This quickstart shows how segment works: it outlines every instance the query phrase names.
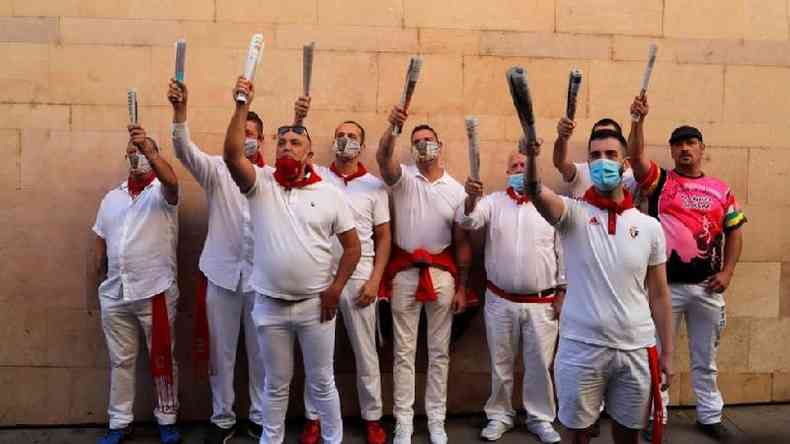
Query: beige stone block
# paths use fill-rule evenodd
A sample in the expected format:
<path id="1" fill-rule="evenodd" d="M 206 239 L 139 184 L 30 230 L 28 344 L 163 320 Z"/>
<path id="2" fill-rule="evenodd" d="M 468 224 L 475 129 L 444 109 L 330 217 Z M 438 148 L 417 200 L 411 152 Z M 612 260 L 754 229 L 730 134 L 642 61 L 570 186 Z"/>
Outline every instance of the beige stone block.
<path id="1" fill-rule="evenodd" d="M 732 282 L 725 296 L 727 304 L 729 316 L 739 316 L 765 318 L 775 318 L 779 316 L 779 284 L 781 272 L 781 263 L 751 262 L 739 262 L 736 269 Z"/>
<path id="2" fill-rule="evenodd" d="M 376 110 L 376 96 L 374 92 L 377 88 L 378 68 L 377 55 L 371 53 L 329 52 L 320 50 L 315 52 L 312 86 L 314 92 L 311 105 L 313 109 L 335 110 L 357 112 L 370 112 Z M 298 62 L 291 65 L 284 65 L 281 69 L 291 66 L 293 70 L 288 76 L 295 80 L 297 87 L 288 99 L 289 109 L 293 110 L 293 102 L 297 95 L 302 95 L 302 60 L 301 51 L 294 51 L 294 55 L 298 55 Z M 277 88 L 280 94 L 289 93 L 281 88 Z"/>
<path id="3" fill-rule="evenodd" d="M 20 180 L 21 169 L 20 167 L 21 161 L 20 132 L 17 130 L 0 130 L 0 155 L 7 160 L 0 165 L 0 189 L 4 192 L 12 192 L 19 189 L 21 185 Z"/>
<path id="4" fill-rule="evenodd" d="M 770 372 L 780 370 L 790 370 L 790 355 L 787 353 L 786 344 L 781 338 L 786 338 L 790 333 L 790 319 L 775 319 L 771 320 L 766 319 L 752 322 L 750 337 L 749 364 L 750 368 L 754 371 L 761 372 Z"/>
<path id="5" fill-rule="evenodd" d="M 719 375 L 718 382 L 723 397 L 727 404 L 745 404 L 767 402 L 771 401 L 771 395 L 772 377 L 771 373 L 723 373 Z"/>
<path id="6" fill-rule="evenodd" d="M 99 369 L 79 368 L 68 370 L 69 378 L 69 386 L 62 388 L 68 393 L 68 406 L 66 422 L 74 424 L 90 424 L 95 423 L 102 424 L 108 422 L 107 408 L 109 401 L 110 371 L 108 367 Z"/>
<path id="7" fill-rule="evenodd" d="M 58 308 L 45 311 L 49 326 L 46 339 L 47 347 L 46 361 L 48 365 L 54 367 L 86 368 L 95 368 L 105 361 L 107 353 L 105 346 L 104 334 L 101 325 L 101 316 L 99 311 L 89 311 L 81 309 L 67 309 Z"/>
<path id="8" fill-rule="evenodd" d="M 790 151 L 776 148 L 764 149 L 754 148 L 750 150 L 749 169 L 750 186 L 749 191 L 749 203 L 785 205 L 787 202 L 777 190 L 789 189 L 790 185 Z"/>
<path id="9" fill-rule="evenodd" d="M 424 54 L 439 53 L 449 53 L 469 55 L 478 55 L 480 52 L 480 32 L 472 30 L 446 29 L 419 28 L 418 31 L 419 38 L 420 52 Z"/>
<path id="10" fill-rule="evenodd" d="M 277 48 L 302 50 L 304 44 L 315 41 L 317 49 L 324 50 L 379 52 L 401 52 L 416 53 L 418 49 L 418 29 L 405 29 L 398 27 L 377 27 L 345 25 L 319 25 L 281 25 L 276 28 Z"/>
<path id="11" fill-rule="evenodd" d="M 461 55 L 428 55 L 423 58 L 423 66 L 409 110 L 414 113 L 461 113 L 464 105 L 463 96 L 464 90 L 463 85 L 464 69 Z M 400 99 L 409 62 L 409 55 L 399 55 L 379 54 L 378 111 L 383 113 L 389 111 Z"/>
<path id="12" fill-rule="evenodd" d="M 381 0 L 374 2 L 362 0 L 324 0 L 317 3 L 318 13 L 318 22 L 322 25 L 355 25 L 401 27 L 403 23 L 403 11 L 404 5 L 401 0 Z"/>
<path id="13" fill-rule="evenodd" d="M 466 128 L 465 119 L 468 115 L 456 114 L 434 113 L 429 113 L 428 118 L 428 122 L 441 134 L 453 139 L 461 139 L 466 137 Z M 505 140 L 505 117 L 497 115 L 483 115 L 469 114 L 469 116 L 473 115 L 478 118 L 479 124 L 477 131 L 479 140 L 492 141 L 501 141 Z M 485 159 L 492 153 L 481 152 L 481 158 Z"/>
<path id="14" fill-rule="evenodd" d="M 652 0 L 640 2 L 632 2 L 625 0 L 608 0 L 602 1 L 586 0 L 582 1 L 564 0 L 557 0 L 557 32 L 616 34 L 647 35 L 661 36 L 662 26 L 662 1 Z"/>
<path id="15" fill-rule="evenodd" d="M 126 105 L 71 105 L 71 129 L 75 131 L 98 131 L 125 132 L 128 124 L 128 109 Z M 141 126 L 148 132 L 156 135 L 155 139 L 160 145 L 165 141 L 158 135 L 163 134 L 169 139 L 170 135 L 170 127 L 172 120 L 172 109 L 168 106 L 141 106 L 138 111 Z"/>
<path id="16" fill-rule="evenodd" d="M 276 0 L 216 0 L 216 21 L 258 23 L 291 23 L 316 24 L 318 19 L 317 2 L 306 0 L 297 0 L 285 2 Z"/>
<path id="17" fill-rule="evenodd" d="M 555 17 L 554 3 L 550 2 L 534 0 L 523 1 L 509 0 L 501 0 L 494 8 L 490 4 L 479 2 L 458 2 L 449 7 L 446 2 L 438 0 L 405 0 L 404 5 L 405 14 L 404 21 L 404 27 L 421 27 L 459 29 L 483 29 L 506 30 L 543 31 L 554 31 Z"/>
<path id="18" fill-rule="evenodd" d="M 785 402 L 790 401 L 790 372 L 773 372 L 772 399 L 773 402 Z"/>
<path id="19" fill-rule="evenodd" d="M 0 104 L 0 128 L 19 128 L 48 129 L 68 129 L 69 125 L 69 107 L 57 105 L 18 104 Z"/>
<path id="20" fill-rule="evenodd" d="M 749 337 L 751 325 L 751 319 L 738 318 L 736 314 L 728 308 L 726 326 L 722 333 L 717 362 L 719 366 L 719 370 L 724 373 L 741 372 L 745 372 L 750 370 L 747 358 L 749 351 Z M 683 368 L 690 370 L 690 364 Z"/>
<path id="21" fill-rule="evenodd" d="M 650 105 L 650 119 L 710 121 L 720 120 L 722 115 L 723 68 L 719 66 L 679 65 L 657 64 L 652 75 L 648 93 Z M 611 63 L 592 61 L 588 77 L 589 85 L 590 116 L 598 116 L 609 115 L 626 121 L 633 98 L 638 93 L 644 69 L 644 63 L 624 62 Z"/>
<path id="22" fill-rule="evenodd" d="M 656 41 L 659 47 L 658 54 L 658 61 L 682 64 L 716 64 L 739 65 L 781 66 L 790 66 L 790 42 L 783 40 L 750 40 L 736 39 L 666 38 Z M 613 60 L 618 61 L 645 61 L 647 56 L 646 47 L 656 39 L 639 37 L 623 36 L 613 36 Z"/>
<path id="23" fill-rule="evenodd" d="M 49 64 L 50 48 L 46 45 L 19 43 L 0 43 L 0 60 L 4 60 L 4 68 L 0 74 L 0 100 L 12 102 L 22 102 L 41 101 L 46 95 L 49 83 L 48 73 L 46 68 Z"/>
<path id="24" fill-rule="evenodd" d="M 517 32 L 495 31 L 481 31 L 480 50 L 481 55 L 512 56 L 547 58 L 590 59 L 610 60 L 610 52 L 611 38 L 592 35 L 563 34 L 544 32 Z"/>
<path id="25" fill-rule="evenodd" d="M 790 216 L 790 208 L 785 206 L 765 205 L 745 205 L 744 211 L 749 221 L 744 226 L 744 246 L 741 261 L 757 261 L 778 262 L 790 260 L 790 239 L 786 236 L 781 236 L 777 233 L 784 233 L 785 228 L 784 219 Z"/>
<path id="26" fill-rule="evenodd" d="M 4 394 L 0 399 L 0 409 L 4 414 L 0 419 L 0 425 L 7 426 L 25 424 L 48 425 L 65 423 L 67 412 L 68 402 L 67 387 L 69 387 L 69 370 L 60 368 L 10 367 L 0 367 L 0 391 Z"/>
<path id="27" fill-rule="evenodd" d="M 728 122 L 753 123 L 778 122 L 782 121 L 784 115 L 790 111 L 790 86 L 784 81 L 790 73 L 790 69 L 773 67 L 728 66 L 726 69 L 724 103 L 724 120 Z"/>
<path id="28" fill-rule="evenodd" d="M 58 39 L 58 19 L 50 17 L 30 18 L 17 17 L 13 18 L 9 17 L 0 17 L 0 41 L 7 42 L 34 43 L 55 43 Z"/>
<path id="29" fill-rule="evenodd" d="M 13 11 L 15 16 L 55 16 L 78 17 L 131 18 L 179 19 L 184 20 L 213 20 L 215 15 L 214 4 L 213 0 L 146 0 L 128 1 L 78 0 L 66 0 L 55 2 L 43 0 L 13 0 Z"/>
<path id="30" fill-rule="evenodd" d="M 14 0 L 0 0 L 0 16 L 11 16 L 13 11 L 12 10 L 12 1 Z"/>
<path id="31" fill-rule="evenodd" d="M 46 353 L 47 355 L 46 339 L 49 326 L 46 320 L 46 311 L 40 307 L 29 307 L 21 303 L 4 303 L 0 312 L 0 330 L 4 339 L 0 345 L 0 366 L 41 366 L 47 364 Z"/>
<path id="32" fill-rule="evenodd" d="M 755 0 L 742 1 L 738 0 L 728 0 L 720 1 L 708 0 L 698 1 L 691 4 L 677 0 L 670 0 L 665 2 L 663 31 L 666 37 L 744 39 L 763 39 L 784 40 L 788 39 L 787 16 L 787 3 L 780 0 L 759 1 Z"/>
<path id="33" fill-rule="evenodd" d="M 506 83 L 506 73 L 509 68 L 516 65 L 524 67 L 527 71 L 533 105 L 536 118 L 558 118 L 565 115 L 568 77 L 571 68 L 580 68 L 584 73 L 589 73 L 589 65 L 586 61 L 566 60 L 545 60 L 526 58 L 481 57 L 467 56 L 464 60 L 464 113 L 497 114 L 515 116 L 515 109 Z M 577 104 L 579 118 L 586 117 L 589 76 L 582 81 L 582 89 Z"/>
<path id="34" fill-rule="evenodd" d="M 781 265 L 780 292 L 780 317 L 785 318 L 790 317 L 790 262 L 783 262 Z"/>
<path id="35" fill-rule="evenodd" d="M 716 177 L 727 183 L 741 205 L 745 204 L 749 196 L 747 193 L 750 184 L 748 180 L 751 176 L 747 168 L 749 156 L 748 150 L 735 148 L 720 148 L 707 145 L 703 159 L 703 166 L 705 174 Z M 669 155 L 670 147 L 663 148 Z"/>

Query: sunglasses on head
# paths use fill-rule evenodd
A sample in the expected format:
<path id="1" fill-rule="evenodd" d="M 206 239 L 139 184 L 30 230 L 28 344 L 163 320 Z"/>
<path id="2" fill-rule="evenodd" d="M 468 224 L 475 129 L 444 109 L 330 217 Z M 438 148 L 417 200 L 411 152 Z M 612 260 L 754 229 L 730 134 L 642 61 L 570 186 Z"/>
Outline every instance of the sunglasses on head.
<path id="1" fill-rule="evenodd" d="M 277 133 L 278 137 L 282 137 L 284 135 L 289 132 L 293 132 L 300 135 L 304 135 L 311 142 L 311 138 L 308 131 L 306 127 L 299 125 L 288 125 L 286 126 L 282 126 L 277 129 Z"/>

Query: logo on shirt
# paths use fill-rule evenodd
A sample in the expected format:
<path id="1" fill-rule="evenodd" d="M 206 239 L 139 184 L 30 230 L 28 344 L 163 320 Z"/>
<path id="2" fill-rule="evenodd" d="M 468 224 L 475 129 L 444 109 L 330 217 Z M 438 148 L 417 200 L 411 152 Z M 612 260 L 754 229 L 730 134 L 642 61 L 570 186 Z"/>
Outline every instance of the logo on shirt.
<path id="1" fill-rule="evenodd" d="M 632 239 L 636 239 L 639 234 L 639 230 L 638 227 L 634 226 L 630 226 L 629 229 L 629 234 Z"/>
<path id="2" fill-rule="evenodd" d="M 596 217 L 594 215 L 589 221 L 589 225 L 600 225 L 600 224 Z"/>
<path id="3" fill-rule="evenodd" d="M 312 206 L 310 207 L 314 207 L 316 206 L 315 202 L 313 202 L 311 201 L 310 205 Z"/>

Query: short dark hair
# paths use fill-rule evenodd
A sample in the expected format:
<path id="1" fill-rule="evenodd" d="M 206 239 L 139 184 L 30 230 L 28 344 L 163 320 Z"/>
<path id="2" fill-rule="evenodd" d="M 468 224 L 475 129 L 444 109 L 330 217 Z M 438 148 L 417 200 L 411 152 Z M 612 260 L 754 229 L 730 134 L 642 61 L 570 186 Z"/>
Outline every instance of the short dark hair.
<path id="1" fill-rule="evenodd" d="M 255 123 L 259 133 L 259 137 L 263 137 L 264 131 L 264 127 L 262 119 L 260 118 L 258 114 L 252 111 L 248 111 L 246 121 L 251 121 Z"/>
<path id="2" fill-rule="evenodd" d="M 627 146 L 627 142 L 621 133 L 610 129 L 599 130 L 593 131 L 591 135 L 588 142 L 588 153 L 590 150 L 592 141 L 608 139 L 612 138 L 617 140 L 621 146 L 621 153 L 625 154 Z"/>
<path id="3" fill-rule="evenodd" d="M 622 127 L 618 122 L 613 119 L 609 118 L 602 118 L 596 122 L 593 126 L 593 131 L 596 131 L 596 128 L 600 126 L 612 126 L 616 128 L 616 133 L 622 134 Z"/>
<path id="4" fill-rule="evenodd" d="M 365 139 L 365 130 L 362 126 L 362 125 L 355 121 L 351 120 L 347 120 L 343 122 L 338 126 L 338 129 L 340 125 L 346 124 L 350 124 L 354 125 L 360 130 L 361 134 L 361 139 L 360 143 L 364 145 Z M 337 132 L 337 128 L 336 127 L 335 133 Z"/>
<path id="5" fill-rule="evenodd" d="M 439 140 L 438 134 L 435 130 L 434 128 L 427 124 L 422 124 L 418 125 L 412 130 L 410 140 L 413 140 L 414 134 L 419 131 L 424 130 L 428 130 L 432 132 L 437 141 Z"/>

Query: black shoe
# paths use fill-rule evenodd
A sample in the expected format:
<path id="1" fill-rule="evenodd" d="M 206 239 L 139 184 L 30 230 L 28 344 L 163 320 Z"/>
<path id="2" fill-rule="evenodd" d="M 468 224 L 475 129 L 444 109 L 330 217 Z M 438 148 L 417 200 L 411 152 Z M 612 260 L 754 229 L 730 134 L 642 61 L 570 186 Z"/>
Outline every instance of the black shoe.
<path id="1" fill-rule="evenodd" d="M 708 436 L 716 440 L 724 442 L 728 440 L 731 436 L 731 434 L 727 428 L 721 422 L 710 424 L 703 424 L 697 421 L 696 424 L 698 429 Z"/>
<path id="2" fill-rule="evenodd" d="M 249 436 L 257 440 L 261 438 L 262 432 L 262 426 L 252 421 L 248 421 L 246 429 L 248 436 Z"/>
<path id="3" fill-rule="evenodd" d="M 220 427 L 213 423 L 211 423 L 205 437 L 204 444 L 224 444 L 228 443 L 235 433 L 236 427 L 234 426 L 228 429 L 224 429 Z"/>

